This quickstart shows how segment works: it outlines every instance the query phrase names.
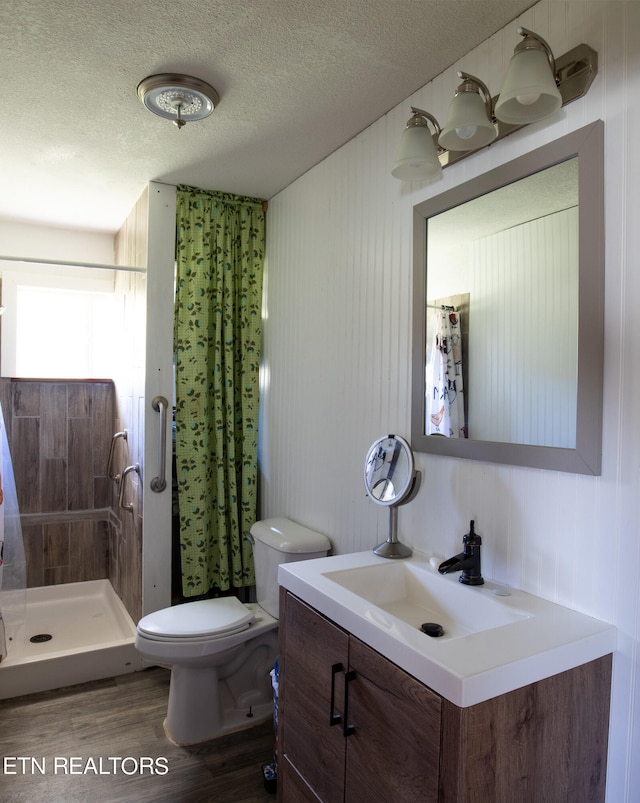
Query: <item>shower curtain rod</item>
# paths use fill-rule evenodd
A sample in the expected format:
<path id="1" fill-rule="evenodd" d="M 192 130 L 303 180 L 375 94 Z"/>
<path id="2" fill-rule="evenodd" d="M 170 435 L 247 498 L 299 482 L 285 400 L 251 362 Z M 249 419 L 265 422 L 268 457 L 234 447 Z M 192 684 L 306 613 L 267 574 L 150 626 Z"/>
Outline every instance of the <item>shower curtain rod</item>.
<path id="1" fill-rule="evenodd" d="M 0 261 L 18 262 L 23 263 L 67 267 L 76 267 L 122 271 L 129 272 L 138 272 L 142 273 L 146 272 L 146 268 L 127 266 L 113 265 L 98 263 L 78 262 L 54 259 L 47 259 L 7 256 L 0 255 Z"/>

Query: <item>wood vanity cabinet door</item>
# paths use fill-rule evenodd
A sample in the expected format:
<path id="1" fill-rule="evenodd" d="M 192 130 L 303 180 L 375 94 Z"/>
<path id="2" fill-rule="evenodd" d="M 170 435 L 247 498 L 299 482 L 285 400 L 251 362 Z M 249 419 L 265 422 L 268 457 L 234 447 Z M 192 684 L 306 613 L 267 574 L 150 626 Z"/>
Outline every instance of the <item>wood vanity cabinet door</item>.
<path id="1" fill-rule="evenodd" d="M 296 803 L 301 798 L 285 790 L 294 790 L 300 786 L 301 779 L 293 776 L 293 767 L 320 799 L 326 803 L 343 800 L 345 744 L 341 722 L 330 726 L 332 680 L 335 692 L 334 711 L 341 715 L 343 705 L 344 673 L 347 669 L 349 637 L 346 632 L 291 595 L 285 594 L 284 614 L 281 618 L 282 692 L 283 709 L 281 721 L 278 772 L 283 775 L 281 800 L 287 803 Z M 332 666 L 340 665 L 341 669 L 332 673 Z"/>
<path id="2" fill-rule="evenodd" d="M 349 664 L 356 674 L 348 689 L 348 717 L 355 730 L 347 739 L 345 798 L 346 803 L 389 803 L 393 801 L 429 803 L 436 803 L 438 795 L 442 699 L 417 680 L 351 635 Z"/>
<path id="3" fill-rule="evenodd" d="M 278 800 L 290 803 L 319 803 L 319 798 L 300 775 L 286 755 L 279 759 L 278 766 L 278 777 L 277 784 Z"/>

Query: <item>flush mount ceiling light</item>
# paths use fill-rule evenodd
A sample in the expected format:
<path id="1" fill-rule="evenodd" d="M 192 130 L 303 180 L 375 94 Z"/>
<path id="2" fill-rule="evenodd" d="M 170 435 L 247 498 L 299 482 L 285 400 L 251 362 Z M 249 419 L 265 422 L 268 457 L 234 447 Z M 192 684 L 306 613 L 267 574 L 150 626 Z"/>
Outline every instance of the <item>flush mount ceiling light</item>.
<path id="1" fill-rule="evenodd" d="M 594 50 L 584 43 L 555 59 L 549 46 L 542 37 L 524 28 L 518 28 L 518 34 L 524 38 L 515 48 L 500 95 L 492 98 L 486 85 L 479 79 L 462 72 L 457 75 L 464 80 L 458 87 L 450 104 L 446 126 L 441 130 L 435 117 L 427 112 L 412 107 L 413 116 L 407 123 L 391 172 L 394 177 L 406 181 L 434 179 L 439 173 L 438 165 L 446 167 L 529 124 L 553 115 L 562 107 L 586 94 L 597 73 L 598 56 Z M 427 121 L 433 125 L 435 133 L 431 135 Z"/>
<path id="2" fill-rule="evenodd" d="M 179 74 L 165 73 L 150 76 L 142 80 L 137 87 L 137 94 L 141 101 L 148 110 L 161 117 L 170 120 L 180 129 L 188 122 L 204 119 L 212 113 L 219 102 L 219 96 L 216 90 L 205 82 L 194 77 Z"/>

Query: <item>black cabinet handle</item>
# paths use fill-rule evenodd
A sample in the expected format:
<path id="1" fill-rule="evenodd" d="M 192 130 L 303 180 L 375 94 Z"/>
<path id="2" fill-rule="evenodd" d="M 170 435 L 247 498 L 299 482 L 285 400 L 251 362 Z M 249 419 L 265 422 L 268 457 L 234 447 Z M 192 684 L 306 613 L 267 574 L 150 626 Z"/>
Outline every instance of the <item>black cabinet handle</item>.
<path id="1" fill-rule="evenodd" d="M 345 738 L 351 735 L 355 732 L 355 727 L 353 724 L 349 724 L 348 704 L 349 694 L 349 683 L 356 678 L 356 673 L 353 669 L 345 673 L 344 706 L 344 715 L 343 734 Z"/>
<path id="2" fill-rule="evenodd" d="M 342 671 L 342 663 L 337 663 L 332 665 L 331 670 L 331 687 L 330 710 L 330 716 L 329 725 L 332 726 L 341 723 L 341 718 L 340 714 L 334 714 L 335 704 L 335 679 L 338 672 Z"/>

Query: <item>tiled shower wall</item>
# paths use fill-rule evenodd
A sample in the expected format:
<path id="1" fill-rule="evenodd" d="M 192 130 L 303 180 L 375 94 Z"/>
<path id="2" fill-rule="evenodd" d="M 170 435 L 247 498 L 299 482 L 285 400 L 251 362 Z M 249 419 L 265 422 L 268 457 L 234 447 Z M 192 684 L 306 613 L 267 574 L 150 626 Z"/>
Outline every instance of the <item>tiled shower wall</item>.
<path id="1" fill-rule="evenodd" d="M 58 381 L 14 380 L 3 378 L 0 382 L 0 395 L 15 476 L 27 565 L 27 587 L 34 587 L 108 578 L 133 617 L 137 614 L 135 589 L 140 585 L 134 576 L 140 572 L 140 560 L 135 558 L 140 546 L 129 555 L 127 534 L 133 514 L 117 509 L 117 485 L 107 477 L 107 466 L 112 436 L 118 424 L 114 384 L 110 381 Z M 113 466 L 116 473 L 129 463 L 127 446 L 119 441 Z"/>
<path id="2" fill-rule="evenodd" d="M 109 527 L 110 489 L 106 474 L 109 445 L 114 417 L 114 391 L 112 382 L 50 382 L 1 379 L 2 405 L 14 469 L 27 563 L 27 583 L 29 587 L 107 578 L 109 574 Z"/>

